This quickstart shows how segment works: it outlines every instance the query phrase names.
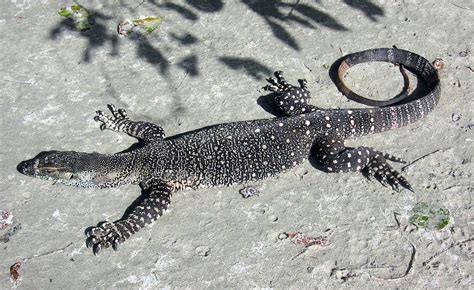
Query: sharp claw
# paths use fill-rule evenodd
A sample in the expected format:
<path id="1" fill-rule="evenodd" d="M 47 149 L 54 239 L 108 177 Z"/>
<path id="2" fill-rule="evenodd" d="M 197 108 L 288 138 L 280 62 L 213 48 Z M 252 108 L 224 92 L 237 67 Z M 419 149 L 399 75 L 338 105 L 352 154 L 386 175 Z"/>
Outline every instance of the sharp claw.
<path id="1" fill-rule="evenodd" d="M 274 92 L 278 91 L 278 88 L 276 86 L 272 85 L 265 85 L 267 86 L 263 87 L 264 90 Z"/>
<path id="2" fill-rule="evenodd" d="M 414 191 L 410 184 L 407 182 L 405 183 L 407 184 L 402 185 L 402 186 L 413 193 L 414 193 Z"/>
<path id="3" fill-rule="evenodd" d="M 277 80 L 271 77 L 269 78 L 268 78 L 265 80 L 269 83 L 270 83 L 271 86 L 278 87 L 279 84 Z"/>
<path id="4" fill-rule="evenodd" d="M 118 249 L 119 243 L 118 238 L 115 238 L 112 244 L 112 247 L 114 251 L 117 251 Z"/>
<path id="5" fill-rule="evenodd" d="M 100 245 L 102 244 L 95 244 L 93 248 L 93 252 L 96 257 L 98 255 L 100 251 L 102 246 Z"/>
<path id="6" fill-rule="evenodd" d="M 305 79 L 298 79 L 298 83 L 299 83 L 301 88 L 306 89 L 307 87 L 307 80 Z"/>
<path id="7" fill-rule="evenodd" d="M 93 244 L 93 239 L 94 238 L 90 237 L 86 239 L 86 247 L 89 248 L 93 247 L 94 243 Z"/>

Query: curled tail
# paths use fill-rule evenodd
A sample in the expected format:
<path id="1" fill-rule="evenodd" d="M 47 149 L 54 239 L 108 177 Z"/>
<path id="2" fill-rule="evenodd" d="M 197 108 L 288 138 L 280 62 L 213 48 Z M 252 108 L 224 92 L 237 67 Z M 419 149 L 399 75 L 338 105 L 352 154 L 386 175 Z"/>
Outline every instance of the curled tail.
<path id="1" fill-rule="evenodd" d="M 428 60 L 421 56 L 412 52 L 395 48 L 377 48 L 354 53 L 344 56 L 339 62 L 337 69 L 337 77 L 335 81 L 337 88 L 350 99 L 368 105 L 380 107 L 372 109 L 362 109 L 356 110 L 361 119 L 367 119 L 367 124 L 374 120 L 381 125 L 373 129 L 369 126 L 362 134 L 375 133 L 401 127 L 414 122 L 423 117 L 434 109 L 439 100 L 441 90 L 438 69 L 442 67 L 442 62 L 439 58 L 432 65 Z M 416 75 L 421 81 L 423 88 L 422 93 L 415 96 L 407 96 L 407 94 L 403 94 L 396 98 L 386 101 L 379 101 L 367 99 L 351 91 L 343 82 L 344 77 L 348 69 L 353 66 L 364 62 L 387 62 L 402 66 Z"/>

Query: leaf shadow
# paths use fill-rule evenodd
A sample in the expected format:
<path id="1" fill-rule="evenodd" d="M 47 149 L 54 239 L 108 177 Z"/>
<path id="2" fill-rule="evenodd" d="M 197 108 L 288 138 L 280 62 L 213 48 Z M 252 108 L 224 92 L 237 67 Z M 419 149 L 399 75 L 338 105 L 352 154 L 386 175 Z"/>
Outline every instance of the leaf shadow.
<path id="1" fill-rule="evenodd" d="M 60 21 L 50 30 L 49 37 L 50 40 L 57 40 L 60 36 L 60 35 L 66 31 L 71 31 L 76 32 L 83 38 L 87 39 L 87 45 L 83 53 L 82 61 L 87 62 L 91 62 L 91 54 L 93 50 L 107 44 L 111 45 L 111 50 L 110 55 L 115 56 L 119 56 L 119 45 L 118 36 L 115 34 L 109 34 L 107 27 L 104 22 L 112 18 L 95 10 L 87 9 L 90 13 L 89 18 L 89 22 L 91 25 L 90 29 L 83 31 L 78 31 L 75 26 L 73 20 L 69 18 L 64 18 Z"/>
<path id="2" fill-rule="evenodd" d="M 258 80 L 260 80 L 269 75 L 272 71 L 266 66 L 251 58 L 247 58 L 235 57 L 224 56 L 219 58 L 220 61 L 228 67 L 234 70 L 242 70 L 248 75 Z"/>
<path id="3" fill-rule="evenodd" d="M 377 17 L 381 17 L 385 16 L 384 10 L 380 7 L 368 0 L 344 0 L 344 3 L 353 8 L 359 10 L 364 13 L 364 15 L 372 21 L 374 22 L 378 22 L 378 21 Z"/>

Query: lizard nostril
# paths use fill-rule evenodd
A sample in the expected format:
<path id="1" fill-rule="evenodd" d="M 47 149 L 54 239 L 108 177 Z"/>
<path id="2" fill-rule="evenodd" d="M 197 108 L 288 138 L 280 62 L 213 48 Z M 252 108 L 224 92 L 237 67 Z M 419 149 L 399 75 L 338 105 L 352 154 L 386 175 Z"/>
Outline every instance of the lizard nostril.
<path id="1" fill-rule="evenodd" d="M 26 160 L 19 163 L 16 168 L 20 173 L 27 175 L 32 175 L 34 171 L 33 166 L 34 162 L 31 160 Z"/>

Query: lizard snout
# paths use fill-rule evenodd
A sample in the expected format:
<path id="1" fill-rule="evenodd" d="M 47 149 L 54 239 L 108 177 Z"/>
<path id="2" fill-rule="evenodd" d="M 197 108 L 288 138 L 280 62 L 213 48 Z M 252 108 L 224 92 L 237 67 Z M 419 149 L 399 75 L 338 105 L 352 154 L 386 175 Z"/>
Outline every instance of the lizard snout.
<path id="1" fill-rule="evenodd" d="M 27 160 L 20 162 L 16 167 L 19 172 L 26 175 L 33 175 L 34 171 L 34 161 L 32 160 Z"/>

